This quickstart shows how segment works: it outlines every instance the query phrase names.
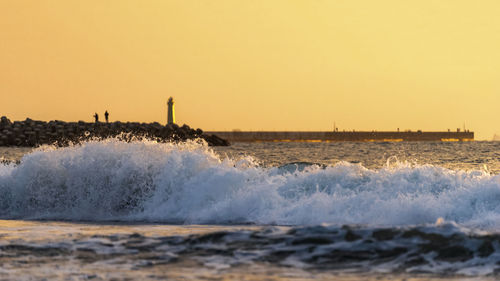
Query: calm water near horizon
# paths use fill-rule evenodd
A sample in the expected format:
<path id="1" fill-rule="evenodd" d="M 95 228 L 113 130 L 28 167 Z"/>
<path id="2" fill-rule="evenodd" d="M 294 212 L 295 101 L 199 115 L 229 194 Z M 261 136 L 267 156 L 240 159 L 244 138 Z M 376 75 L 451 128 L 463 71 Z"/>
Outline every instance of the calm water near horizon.
<path id="1" fill-rule="evenodd" d="M 500 172 L 500 141 L 476 141 L 474 142 L 318 142 L 271 142 L 249 143 L 235 143 L 228 147 L 211 147 L 222 157 L 229 157 L 233 159 L 249 156 L 254 157 L 256 161 L 265 166 L 278 166 L 296 162 L 304 162 L 328 165 L 333 165 L 341 161 L 353 163 L 359 163 L 368 168 L 378 169 L 389 163 L 404 162 L 423 165 L 427 164 L 436 165 L 452 169 L 463 169 L 467 170 L 476 169 L 482 170 L 486 168 L 491 172 L 496 174 Z M 0 160 L 13 161 L 19 161 L 24 155 L 34 150 L 33 148 L 21 147 L 0 147 Z"/>
<path id="2" fill-rule="evenodd" d="M 132 279 L 159 280 L 167 278 L 175 280 L 329 280 L 386 280 L 439 278 L 452 279 L 473 278 L 495 280 L 500 274 L 500 142 L 298 143 L 236 143 L 229 147 L 210 148 L 194 144 L 160 144 L 148 141 L 128 143 L 107 140 L 64 148 L 45 147 L 37 149 L 0 147 L 0 226 L 0 280 L 40 280 L 87 280 Z"/>

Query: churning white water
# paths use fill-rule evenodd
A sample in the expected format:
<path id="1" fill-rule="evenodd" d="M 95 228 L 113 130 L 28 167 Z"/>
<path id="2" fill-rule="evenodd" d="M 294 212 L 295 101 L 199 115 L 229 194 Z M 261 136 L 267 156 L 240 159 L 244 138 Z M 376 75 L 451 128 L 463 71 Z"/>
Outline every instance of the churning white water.
<path id="1" fill-rule="evenodd" d="M 438 166 L 401 163 L 392 163 L 379 168 L 366 168 L 362 165 L 345 162 L 324 166 L 300 163 L 272 167 L 259 165 L 253 157 L 222 158 L 208 147 L 196 143 L 176 144 L 162 144 L 150 141 L 124 142 L 111 139 L 64 148 L 44 147 L 23 156 L 19 164 L 15 163 L 0 165 L 0 219 L 52 219 L 98 221 L 147 221 L 189 224 L 247 224 L 310 225 L 325 223 L 332 224 L 361 224 L 371 226 L 403 226 L 435 223 L 440 218 L 463 226 L 488 230 L 500 230 L 500 177 L 483 170 L 452 170 Z"/>

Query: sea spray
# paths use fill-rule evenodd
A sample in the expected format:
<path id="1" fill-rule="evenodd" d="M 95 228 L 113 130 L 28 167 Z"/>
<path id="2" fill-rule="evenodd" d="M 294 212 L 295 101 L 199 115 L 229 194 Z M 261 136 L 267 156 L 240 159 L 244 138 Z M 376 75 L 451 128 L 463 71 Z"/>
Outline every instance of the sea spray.
<path id="1" fill-rule="evenodd" d="M 222 158 L 206 146 L 195 143 L 176 144 L 147 141 L 122 142 L 114 138 L 103 141 L 92 141 L 64 148 L 46 147 L 25 155 L 19 164 L 0 164 L 0 218 L 81 220 L 94 221 L 150 221 L 171 223 L 254 224 L 300 225 L 329 224 L 359 224 L 375 226 L 402 226 L 434 223 L 439 218 L 468 227 L 495 230 L 500 229 L 500 178 L 485 171 L 452 170 L 437 166 L 402 163 L 391 164 L 379 169 L 368 169 L 359 164 L 340 162 L 332 166 L 323 166 L 311 164 L 292 164 L 281 167 L 262 167 L 251 156 L 240 159 Z"/>

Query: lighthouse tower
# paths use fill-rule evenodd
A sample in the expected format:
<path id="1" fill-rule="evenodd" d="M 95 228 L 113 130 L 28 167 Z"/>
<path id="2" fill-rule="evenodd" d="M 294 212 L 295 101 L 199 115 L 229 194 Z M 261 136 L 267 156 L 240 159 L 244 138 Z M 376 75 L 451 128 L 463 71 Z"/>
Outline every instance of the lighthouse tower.
<path id="1" fill-rule="evenodd" d="M 168 100 L 167 105 L 168 105 L 168 109 L 167 124 L 174 124 L 175 122 L 175 115 L 174 106 L 174 102 L 172 97 L 171 96 Z"/>

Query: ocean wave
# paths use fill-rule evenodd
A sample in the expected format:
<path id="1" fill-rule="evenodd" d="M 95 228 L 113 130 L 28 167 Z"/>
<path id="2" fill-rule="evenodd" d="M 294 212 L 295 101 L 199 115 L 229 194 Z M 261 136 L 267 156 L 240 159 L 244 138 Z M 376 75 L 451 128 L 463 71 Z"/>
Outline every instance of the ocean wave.
<path id="1" fill-rule="evenodd" d="M 17 272 L 11 268 L 2 274 L 11 279 L 27 279 L 18 276 L 27 275 L 25 257 L 30 256 L 29 263 L 46 269 L 55 263 L 55 272 L 65 267 L 65 262 L 80 263 L 82 268 L 88 270 L 89 263 L 99 268 L 98 273 L 111 266 L 110 272 L 116 271 L 116 264 L 120 265 L 120 270 L 125 270 L 165 266 L 169 265 L 178 268 L 188 265 L 195 265 L 188 272 L 197 272 L 200 268 L 222 270 L 229 268 L 247 270 L 250 265 L 253 269 L 264 264 L 266 268 L 285 267 L 289 269 L 304 269 L 324 273 L 367 273 L 418 274 L 422 277 L 431 277 L 437 274 L 441 278 L 449 277 L 482 276 L 498 277 L 500 272 L 500 235 L 471 230 L 443 221 L 432 225 L 380 228 L 353 226 L 330 226 L 326 225 L 285 227 L 267 226 L 248 229 L 227 229 L 203 234 L 177 235 L 162 236 L 148 234 L 148 226 L 144 224 L 139 233 L 124 232 L 111 234 L 81 235 L 70 235 L 56 241 L 41 241 L 35 243 L 18 238 L 0 241 L 0 248 L 5 262 L 17 266 Z M 40 274 L 37 270 L 33 275 Z"/>
<path id="2" fill-rule="evenodd" d="M 123 142 L 113 139 L 93 141 L 65 148 L 43 147 L 25 155 L 19 164 L 0 164 L 0 219 L 50 219 L 104 221 L 108 220 L 131 221 L 148 221 L 191 224 L 239 224 L 310 225 L 325 223 L 340 225 L 347 224 L 359 224 L 373 226 L 401 226 L 433 223 L 440 218 L 468 227 L 492 230 L 500 229 L 500 177 L 484 171 L 452 170 L 437 166 L 400 163 L 389 163 L 381 169 L 368 169 L 359 164 L 341 162 L 331 167 L 305 163 L 294 163 L 280 167 L 261 167 L 251 156 L 238 159 L 222 159 L 210 148 L 196 143 L 174 144 L 149 141 Z"/>

